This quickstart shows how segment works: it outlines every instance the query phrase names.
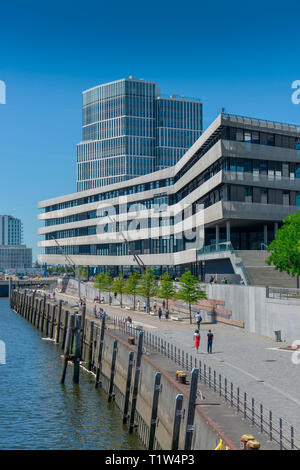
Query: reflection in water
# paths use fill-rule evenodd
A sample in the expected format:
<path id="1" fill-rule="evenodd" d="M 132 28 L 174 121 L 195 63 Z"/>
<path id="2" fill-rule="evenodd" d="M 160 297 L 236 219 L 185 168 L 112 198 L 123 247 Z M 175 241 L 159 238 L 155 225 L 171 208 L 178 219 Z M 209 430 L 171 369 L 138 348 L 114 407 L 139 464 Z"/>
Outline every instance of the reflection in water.
<path id="1" fill-rule="evenodd" d="M 128 434 L 127 430 L 123 427 L 121 414 L 114 404 L 107 404 L 107 396 L 100 390 L 94 388 L 94 378 L 81 370 L 80 385 L 73 385 L 69 367 L 65 385 L 60 385 L 61 361 L 61 349 L 52 343 L 41 339 L 41 334 L 31 325 L 10 310 L 8 299 L 0 299 L 0 339 L 6 343 L 6 365 L 0 365 L 0 449 L 137 449 L 142 448 L 140 441 L 134 436 Z"/>

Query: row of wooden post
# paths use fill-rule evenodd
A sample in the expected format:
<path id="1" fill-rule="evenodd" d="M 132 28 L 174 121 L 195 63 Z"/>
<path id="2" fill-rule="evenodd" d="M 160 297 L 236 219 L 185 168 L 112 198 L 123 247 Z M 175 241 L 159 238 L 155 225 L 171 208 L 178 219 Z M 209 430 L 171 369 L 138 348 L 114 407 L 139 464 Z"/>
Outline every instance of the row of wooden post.
<path id="1" fill-rule="evenodd" d="M 62 299 L 57 304 L 53 304 L 52 321 L 50 325 L 50 303 L 46 302 L 46 295 L 38 299 L 33 291 L 29 297 L 26 291 L 17 289 L 10 292 L 11 307 L 27 320 L 57 343 L 61 343 L 64 353 L 60 384 L 65 383 L 68 362 L 73 361 L 73 383 L 78 384 L 79 380 L 80 362 L 82 358 L 83 351 L 85 320 L 86 312 L 85 305 L 81 314 L 71 314 L 66 310 L 65 315 L 65 323 L 61 323 L 62 307 Z M 141 368 L 143 341 L 143 331 L 139 332 L 130 414 L 129 413 L 130 394 L 134 361 L 134 351 L 129 352 L 125 395 L 123 409 L 123 424 L 127 424 L 129 418 L 129 433 L 134 433 L 136 409 Z M 184 450 L 190 450 L 192 446 L 192 440 L 194 432 L 194 419 L 197 393 L 198 369 L 193 368 L 192 372 L 185 435 Z M 152 406 L 148 445 L 148 450 L 153 450 L 157 423 L 159 398 L 161 389 L 161 373 L 157 371 L 155 375 Z M 182 417 L 183 395 L 178 393 L 175 402 L 175 411 L 174 415 L 171 450 L 178 450 L 181 421 Z M 101 322 L 99 338 L 99 347 L 96 370 L 95 389 L 102 386 L 101 377 L 105 327 L 105 317 Z M 108 394 L 108 402 L 114 401 L 114 382 L 118 345 L 118 341 L 114 339 Z M 88 370 L 92 370 L 92 362 L 94 338 L 94 323 L 92 320 L 90 330 Z M 58 307 L 57 321 L 55 321 L 55 311 Z M 63 332 L 61 338 L 61 326 L 63 326 Z"/>

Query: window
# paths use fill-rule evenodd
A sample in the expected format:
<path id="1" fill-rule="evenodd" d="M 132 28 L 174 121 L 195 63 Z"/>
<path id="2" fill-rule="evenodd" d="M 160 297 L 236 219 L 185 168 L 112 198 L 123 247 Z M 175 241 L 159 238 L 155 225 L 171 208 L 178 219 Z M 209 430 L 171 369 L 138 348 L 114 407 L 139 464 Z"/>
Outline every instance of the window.
<path id="1" fill-rule="evenodd" d="M 261 191 L 261 203 L 263 204 L 267 204 L 268 202 L 268 193 L 266 188 L 261 188 L 260 193 Z"/>
<path id="2" fill-rule="evenodd" d="M 248 203 L 252 202 L 252 187 L 245 187 L 245 202 L 249 202 Z"/>
<path id="3" fill-rule="evenodd" d="M 288 205 L 290 204 L 289 191 L 283 191 L 283 205 Z"/>

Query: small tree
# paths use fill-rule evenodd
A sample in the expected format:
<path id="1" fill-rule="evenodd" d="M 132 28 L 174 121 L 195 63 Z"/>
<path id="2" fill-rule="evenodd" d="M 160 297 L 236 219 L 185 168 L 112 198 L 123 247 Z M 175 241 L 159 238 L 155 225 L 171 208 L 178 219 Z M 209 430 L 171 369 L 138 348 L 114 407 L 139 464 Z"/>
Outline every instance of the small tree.
<path id="1" fill-rule="evenodd" d="M 111 294 L 113 287 L 113 279 L 110 274 L 111 273 L 107 273 L 105 276 L 104 286 L 104 290 L 108 293 L 109 299 L 109 304 L 111 304 Z"/>
<path id="2" fill-rule="evenodd" d="M 269 265 L 273 264 L 276 270 L 283 271 L 297 278 L 297 288 L 299 288 L 300 264 L 300 210 L 296 214 L 290 215 L 283 220 L 283 225 L 276 233 L 275 239 L 269 244 L 267 248 L 271 253 L 265 262 Z"/>
<path id="3" fill-rule="evenodd" d="M 79 267 L 80 277 L 82 279 L 87 278 L 87 268 L 83 266 L 81 266 Z"/>
<path id="4" fill-rule="evenodd" d="M 138 293 L 143 296 L 146 300 L 147 309 L 147 313 L 150 313 L 150 298 L 154 296 L 158 293 L 158 283 L 157 276 L 155 276 L 153 269 L 149 267 L 147 267 L 145 271 L 141 276 L 140 285 L 138 289 Z"/>
<path id="5" fill-rule="evenodd" d="M 135 270 L 134 270 L 132 274 L 130 275 L 126 284 L 126 288 L 125 290 L 126 294 L 134 296 L 133 297 L 133 308 L 135 311 L 136 303 L 136 295 L 137 295 L 141 279 L 141 275 L 139 271 Z"/>
<path id="6" fill-rule="evenodd" d="M 207 298 L 205 290 L 202 289 L 199 281 L 193 276 L 189 270 L 186 270 L 179 279 L 179 289 L 176 294 L 176 298 L 182 300 L 188 304 L 189 309 L 189 313 L 190 325 L 192 322 L 191 309 L 191 305 L 199 300 L 203 298 L 205 299 Z"/>
<path id="7" fill-rule="evenodd" d="M 123 293 L 125 293 L 126 287 L 127 282 L 126 281 L 122 275 L 121 275 L 113 279 L 112 289 L 118 294 L 120 294 L 120 305 L 122 309 L 123 304 L 122 303 Z"/>
<path id="8" fill-rule="evenodd" d="M 168 305 L 169 299 L 170 299 L 174 298 L 176 291 L 172 279 L 168 273 L 164 273 L 161 280 L 158 294 L 159 298 L 164 299 L 166 302 L 166 306 L 168 310 Z"/>
<path id="9" fill-rule="evenodd" d="M 94 284 L 94 286 L 99 292 L 99 301 L 101 298 L 101 293 L 105 291 L 106 281 L 106 275 L 102 272 L 96 276 L 96 280 Z"/>

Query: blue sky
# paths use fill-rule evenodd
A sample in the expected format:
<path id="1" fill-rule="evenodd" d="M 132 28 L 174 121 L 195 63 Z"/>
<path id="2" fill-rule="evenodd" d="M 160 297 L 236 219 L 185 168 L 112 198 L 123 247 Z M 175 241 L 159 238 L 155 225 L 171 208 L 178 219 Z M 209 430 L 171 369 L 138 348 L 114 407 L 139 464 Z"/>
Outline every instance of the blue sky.
<path id="1" fill-rule="evenodd" d="M 0 5 L 0 80 L 5 81 L 7 89 L 7 105 L 0 105 L 0 156 L 1 160 L 0 213 L 8 213 L 21 218 L 24 223 L 25 243 L 34 248 L 34 257 L 37 253 L 37 204 L 40 200 L 76 191 L 76 144 L 81 140 L 81 91 L 96 85 L 132 75 L 157 82 L 163 93 L 174 93 L 202 98 L 204 107 L 204 124 L 205 128 L 218 115 L 222 107 L 231 113 L 300 124 L 300 105 L 293 105 L 291 99 L 291 83 L 300 79 L 299 51 L 300 37 L 299 19 L 300 7 L 298 2 L 253 1 L 249 2 L 223 1 L 206 2 L 200 1 L 120 1 L 108 2 L 100 1 L 80 2 L 57 0 L 39 2 L 29 1 Z"/>

